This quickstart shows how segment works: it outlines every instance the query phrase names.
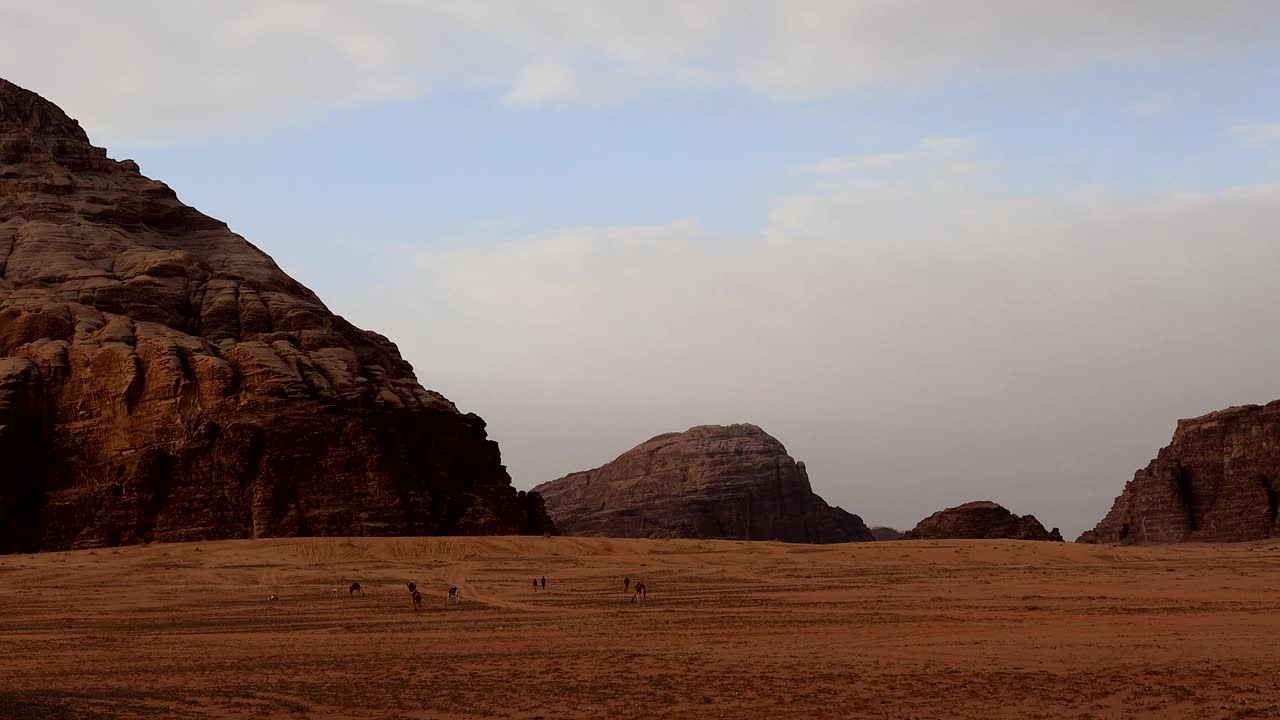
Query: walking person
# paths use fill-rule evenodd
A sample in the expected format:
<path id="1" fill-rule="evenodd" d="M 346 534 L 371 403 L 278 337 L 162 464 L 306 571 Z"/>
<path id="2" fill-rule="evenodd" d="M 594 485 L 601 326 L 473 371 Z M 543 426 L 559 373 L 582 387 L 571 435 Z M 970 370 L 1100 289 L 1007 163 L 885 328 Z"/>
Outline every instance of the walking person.
<path id="1" fill-rule="evenodd" d="M 544 575 L 541 579 L 541 587 L 542 591 L 546 592 L 546 585 L 547 581 Z"/>

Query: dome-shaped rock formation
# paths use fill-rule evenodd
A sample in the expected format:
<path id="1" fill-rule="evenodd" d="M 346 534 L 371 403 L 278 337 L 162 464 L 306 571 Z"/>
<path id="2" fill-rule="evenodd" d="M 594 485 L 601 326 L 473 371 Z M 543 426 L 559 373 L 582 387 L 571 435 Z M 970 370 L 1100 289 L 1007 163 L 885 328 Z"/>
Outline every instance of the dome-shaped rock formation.
<path id="1" fill-rule="evenodd" d="M 445 398 L 420 386 L 393 344 L 330 313 L 313 293 L 282 272 L 268 256 L 212 218 L 182 204 L 166 185 L 142 176 L 135 162 L 113 160 L 91 143 L 79 124 L 43 98 L 0 79 L 0 483 L 0 553 L 142 542 L 297 535 L 540 533 L 551 528 L 538 496 L 516 492 L 480 417 L 461 413 Z"/>
<path id="2" fill-rule="evenodd" d="M 647 441 L 600 468 L 572 474 L 534 488 L 545 498 L 547 509 L 562 532 L 573 535 L 597 535 L 617 537 L 669 537 L 724 538 L 823 543 L 873 540 L 871 533 L 859 517 L 830 506 L 813 492 L 803 463 L 792 460 L 782 443 L 752 424 L 722 426 L 698 426 L 681 433 L 664 434 Z"/>
<path id="3" fill-rule="evenodd" d="M 1018 516 L 996 503 L 988 501 L 977 501 L 939 511 L 926 518 L 905 534 L 905 539 L 1013 539 L 1047 541 L 1059 541 L 1063 539 L 1057 527 L 1048 532 L 1033 515 Z"/>
<path id="4" fill-rule="evenodd" d="M 903 532 L 891 527 L 879 526 L 869 528 L 875 540 L 880 541 L 896 541 L 903 540 L 905 536 Z"/>
<path id="5" fill-rule="evenodd" d="M 1190 541 L 1246 541 L 1280 536 L 1277 512 L 1280 507 L 1280 400 L 1264 406 L 1251 405 L 1226 409 L 1197 418 L 1180 420 L 1171 441 L 1146 468 L 1139 470 L 1116 499 L 1110 512 L 1095 528 L 1082 534 L 1077 542 L 1136 544 Z"/>

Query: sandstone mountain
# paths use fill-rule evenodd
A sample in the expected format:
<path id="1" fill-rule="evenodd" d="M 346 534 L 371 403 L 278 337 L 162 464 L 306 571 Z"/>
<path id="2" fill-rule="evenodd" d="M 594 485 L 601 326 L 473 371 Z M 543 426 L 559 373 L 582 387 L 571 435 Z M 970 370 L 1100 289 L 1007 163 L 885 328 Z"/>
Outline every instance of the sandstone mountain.
<path id="1" fill-rule="evenodd" d="M 1048 532 L 1033 515 L 1017 516 L 995 502 L 977 501 L 939 511 L 926 518 L 905 534 L 905 539 L 1012 539 L 1054 541 L 1063 541 L 1062 537 L 1057 527 Z"/>
<path id="2" fill-rule="evenodd" d="M 390 341 L 333 315 L 313 293 L 281 271 L 271 258 L 217 221 L 185 206 L 165 184 L 143 177 L 134 161 L 114 161 L 92 144 L 78 123 L 41 97 L 0 79 L 0 552 L 46 550 L 150 541 L 305 535 L 540 533 L 551 528 L 538 496 L 516 492 L 481 419 L 422 387 Z"/>
<path id="3" fill-rule="evenodd" d="M 903 532 L 893 528 L 882 526 L 876 526 L 870 528 L 871 533 L 876 541 L 896 541 L 903 540 L 905 536 Z"/>
<path id="4" fill-rule="evenodd" d="M 601 468 L 572 474 L 536 487 L 560 530 L 566 534 L 623 537 L 671 537 L 726 538 L 824 543 L 873 540 L 873 536 L 860 518 L 837 507 L 833 508 L 812 492 L 805 466 L 791 459 L 782 443 L 752 424 L 723 426 L 697 426 L 685 432 L 660 435 L 627 452 Z"/>
<path id="5" fill-rule="evenodd" d="M 1280 400 L 1264 406 L 1233 407 L 1197 418 L 1180 420 L 1170 445 L 1160 450 L 1157 457 L 1126 485 L 1107 515 L 1093 530 L 1084 532 L 1077 542 L 1121 543 L 1125 544 L 1191 541 L 1244 541 L 1280 536 L 1277 511 L 1280 506 Z"/>

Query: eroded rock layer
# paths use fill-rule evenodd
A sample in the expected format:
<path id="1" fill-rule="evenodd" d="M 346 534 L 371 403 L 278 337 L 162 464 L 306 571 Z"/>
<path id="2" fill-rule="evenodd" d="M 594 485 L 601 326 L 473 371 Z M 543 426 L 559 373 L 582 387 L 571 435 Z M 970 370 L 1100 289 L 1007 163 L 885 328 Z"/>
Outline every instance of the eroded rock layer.
<path id="1" fill-rule="evenodd" d="M 1077 542 L 1137 544 L 1189 541 L 1246 541 L 1280 536 L 1277 511 L 1280 506 L 1280 400 L 1264 406 L 1242 406 L 1219 411 L 1197 418 L 1180 420 L 1171 441 L 1146 468 L 1139 470 L 1116 499 L 1110 512 L 1095 528 L 1082 534 Z"/>
<path id="2" fill-rule="evenodd" d="M 487 439 L 483 420 L 422 387 L 391 341 L 332 315 L 313 293 L 283 273 L 268 256 L 212 218 L 182 204 L 166 185 L 143 176 L 135 162 L 110 160 L 56 105 L 0 79 L 0 552 L 86 547 L 150 541 L 309 535 L 540 533 L 552 528 L 537 495 L 514 492 L 495 443 Z"/>
<path id="3" fill-rule="evenodd" d="M 988 501 L 978 501 L 964 504 L 937 512 L 921 521 L 911 530 L 905 533 L 905 539 L 1013 539 L 1047 541 L 1059 541 L 1063 539 L 1057 527 L 1048 532 L 1033 515 L 1018 516 L 996 503 Z"/>
<path id="4" fill-rule="evenodd" d="M 804 465 L 791 459 L 782 443 L 754 425 L 700 426 L 681 433 L 664 434 L 647 441 L 600 468 L 575 473 L 536 487 L 560 530 L 566 534 L 623 537 L 669 537 L 724 538 L 826 543 L 873 540 L 871 533 L 859 517 L 827 503 L 813 493 Z"/>

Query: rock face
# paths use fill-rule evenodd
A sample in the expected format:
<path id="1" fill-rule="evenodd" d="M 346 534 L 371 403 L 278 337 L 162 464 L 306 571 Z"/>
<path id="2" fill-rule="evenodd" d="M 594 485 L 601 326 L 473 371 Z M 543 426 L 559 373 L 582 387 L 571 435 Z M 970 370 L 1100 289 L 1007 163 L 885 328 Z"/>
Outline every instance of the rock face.
<path id="1" fill-rule="evenodd" d="M 903 540 L 905 536 L 903 532 L 893 528 L 881 526 L 878 526 L 869 528 L 876 541 L 896 541 Z"/>
<path id="2" fill-rule="evenodd" d="M 331 314 L 313 293 L 283 273 L 269 257 L 216 220 L 182 204 L 166 185 L 143 176 L 133 161 L 114 161 L 90 142 L 78 123 L 41 97 L 0 79 L 0 552 L 48 550 L 142 542 L 300 535 L 541 533 L 552 528 L 538 496 L 515 492 L 482 420 L 420 386 L 393 343 Z"/>
<path id="3" fill-rule="evenodd" d="M 560 530 L 566 534 L 623 537 L 673 537 L 778 540 L 793 542 L 826 543 L 873 540 L 871 533 L 859 517 L 829 505 L 813 493 L 804 465 L 793 460 L 780 442 L 752 424 L 722 426 L 699 426 L 682 433 L 663 434 L 647 441 L 600 468 L 575 473 L 536 487 Z"/>
<path id="4" fill-rule="evenodd" d="M 934 513 L 905 534 L 905 539 L 1011 539 L 1053 541 L 1064 540 L 1057 527 L 1048 532 L 1033 515 L 1017 516 L 996 503 L 988 501 L 968 503 Z"/>
<path id="5" fill-rule="evenodd" d="M 1136 544 L 1190 541 L 1243 541 L 1280 536 L 1277 511 L 1280 506 L 1280 400 L 1264 406 L 1235 407 L 1192 419 L 1179 420 L 1171 444 L 1159 451 L 1158 456 L 1127 484 L 1104 519 L 1093 530 L 1084 532 L 1077 542 Z"/>

